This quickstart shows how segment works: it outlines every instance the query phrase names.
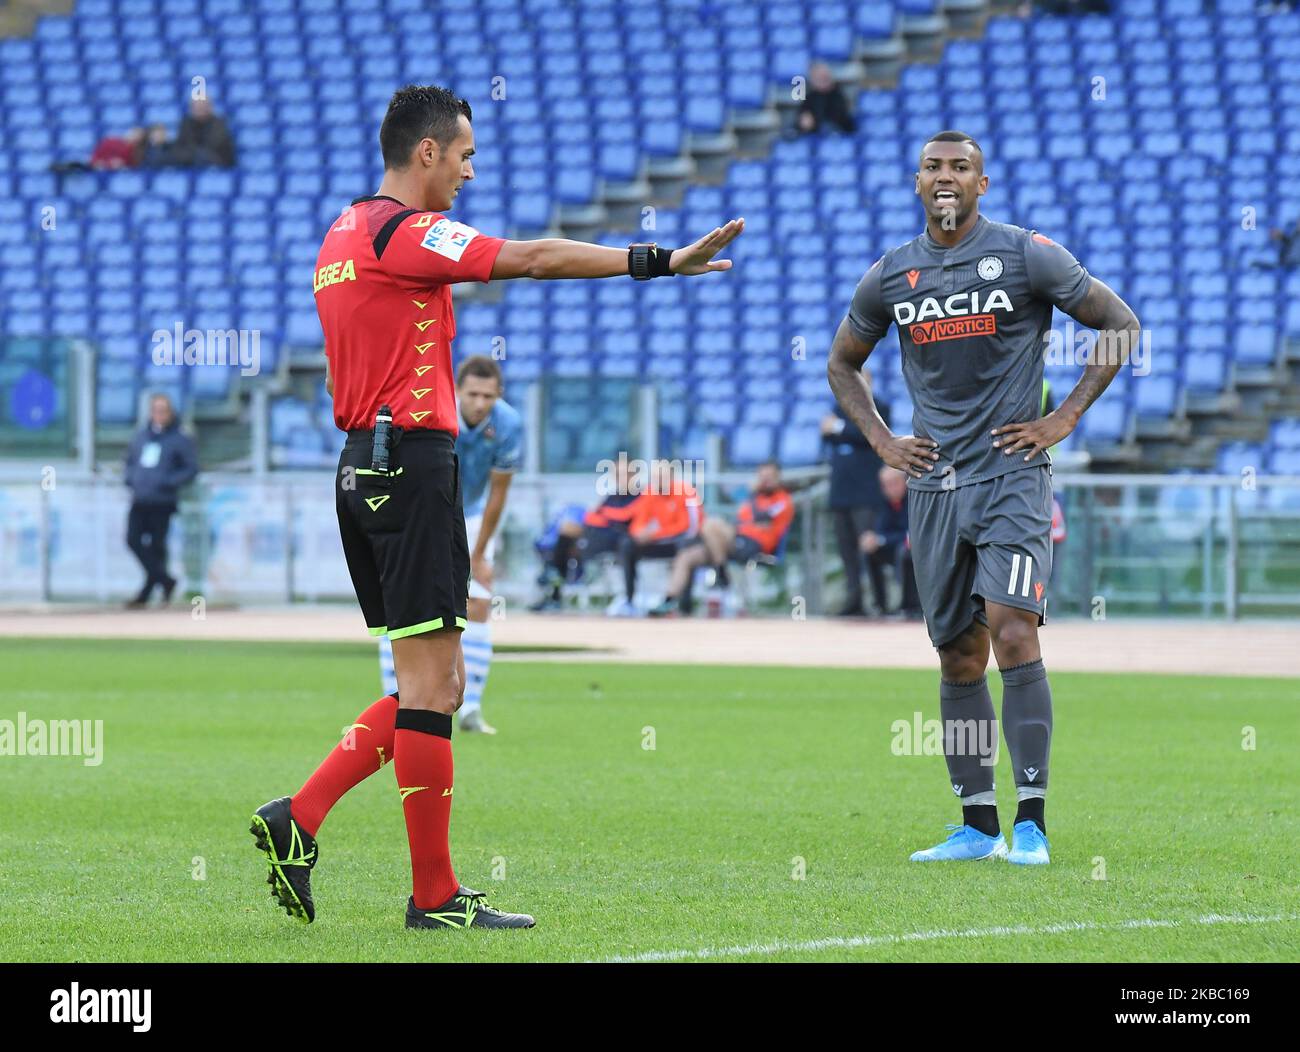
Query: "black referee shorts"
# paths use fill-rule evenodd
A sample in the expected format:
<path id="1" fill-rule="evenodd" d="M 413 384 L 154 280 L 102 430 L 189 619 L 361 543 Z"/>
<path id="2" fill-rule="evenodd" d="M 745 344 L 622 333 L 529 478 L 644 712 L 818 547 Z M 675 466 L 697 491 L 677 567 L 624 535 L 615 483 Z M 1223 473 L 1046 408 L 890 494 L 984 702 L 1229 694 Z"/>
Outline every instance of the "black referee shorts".
<path id="1" fill-rule="evenodd" d="M 370 635 L 396 639 L 444 628 L 465 628 L 470 562 L 459 484 L 459 466 L 453 437 L 446 431 L 417 430 L 401 432 L 389 454 L 389 475 L 376 474 L 371 469 L 371 431 L 351 431 L 340 457 L 336 488 L 336 509 L 346 562 Z"/>

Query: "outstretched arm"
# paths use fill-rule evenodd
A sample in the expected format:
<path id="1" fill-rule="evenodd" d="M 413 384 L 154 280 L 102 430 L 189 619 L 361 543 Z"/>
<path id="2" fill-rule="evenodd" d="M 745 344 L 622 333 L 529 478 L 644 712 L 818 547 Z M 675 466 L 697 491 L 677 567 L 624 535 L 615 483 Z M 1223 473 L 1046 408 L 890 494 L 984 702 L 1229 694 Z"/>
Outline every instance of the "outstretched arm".
<path id="1" fill-rule="evenodd" d="M 492 280 L 526 277 L 542 280 L 570 278 L 601 278 L 628 275 L 628 250 L 563 239 L 540 239 L 532 241 L 508 241 L 501 247 L 491 271 Z M 671 255 L 670 268 L 674 275 L 695 275 L 731 269 L 731 260 L 714 260 L 713 256 L 727 246 L 744 230 L 744 219 L 735 219 L 705 235 L 690 246 L 676 249 Z"/>
<path id="2" fill-rule="evenodd" d="M 1075 428 L 1084 411 L 1103 393 L 1125 362 L 1140 336 L 1140 323 L 1131 308 L 1104 282 L 1093 277 L 1084 298 L 1069 314 L 1078 322 L 1098 332 L 1095 348 L 1081 378 L 1069 395 L 1056 410 L 1036 420 L 1006 425 L 993 430 L 994 446 L 1009 454 L 1026 450 L 1024 459 L 1028 460 L 1067 437 Z"/>
<path id="3" fill-rule="evenodd" d="M 876 407 L 869 379 L 862 368 L 875 345 L 858 339 L 846 318 L 841 323 L 833 340 L 828 363 L 828 380 L 840 406 L 885 463 L 918 478 L 933 470 L 933 463 L 938 459 L 937 444 L 928 438 L 893 435 Z"/>

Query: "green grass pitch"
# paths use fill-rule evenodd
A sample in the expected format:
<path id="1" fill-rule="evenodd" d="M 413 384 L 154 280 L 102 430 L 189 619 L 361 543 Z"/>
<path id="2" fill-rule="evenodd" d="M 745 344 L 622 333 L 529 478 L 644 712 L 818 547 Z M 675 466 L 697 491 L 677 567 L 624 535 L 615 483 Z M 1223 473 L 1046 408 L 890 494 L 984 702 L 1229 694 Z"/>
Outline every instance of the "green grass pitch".
<path id="1" fill-rule="evenodd" d="M 457 735 L 453 850 L 459 877 L 501 907 L 535 913 L 539 926 L 527 932 L 407 932 L 402 926 L 409 874 L 403 818 L 390 766 L 347 795 L 321 827 L 315 925 L 294 922 L 275 906 L 247 829 L 250 812 L 268 798 L 294 793 L 353 717 L 377 695 L 375 651 L 371 646 L 0 640 L 0 718 L 104 720 L 103 764 L 91 768 L 75 757 L 0 756 L 1 955 L 5 961 L 594 960 L 645 955 L 762 960 L 1011 961 L 1300 960 L 1294 845 L 1300 841 L 1298 681 L 1054 673 L 1056 724 L 1048 818 L 1053 865 L 1030 870 L 999 863 L 911 865 L 908 853 L 938 841 L 958 815 L 941 756 L 894 756 L 892 721 L 937 715 L 937 672 L 496 662 L 485 708 L 502 733 L 493 740 Z M 998 770 L 1005 830 L 1015 808 L 1005 747 Z"/>

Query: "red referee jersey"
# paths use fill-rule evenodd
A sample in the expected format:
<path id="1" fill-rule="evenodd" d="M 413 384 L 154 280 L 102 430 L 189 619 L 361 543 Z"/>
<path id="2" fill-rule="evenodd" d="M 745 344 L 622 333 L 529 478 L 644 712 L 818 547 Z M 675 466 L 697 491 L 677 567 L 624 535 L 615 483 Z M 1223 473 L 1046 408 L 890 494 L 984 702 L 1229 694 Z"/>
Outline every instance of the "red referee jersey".
<path id="1" fill-rule="evenodd" d="M 333 382 L 335 422 L 343 430 L 372 427 L 377 410 L 386 403 L 393 411 L 393 423 L 404 429 L 433 429 L 459 433 L 451 350 L 455 329 L 450 284 L 466 281 L 487 281 L 504 240 L 490 237 L 437 213 L 414 210 L 389 197 L 367 197 L 354 201 L 325 236 L 315 268 L 314 290 Z"/>

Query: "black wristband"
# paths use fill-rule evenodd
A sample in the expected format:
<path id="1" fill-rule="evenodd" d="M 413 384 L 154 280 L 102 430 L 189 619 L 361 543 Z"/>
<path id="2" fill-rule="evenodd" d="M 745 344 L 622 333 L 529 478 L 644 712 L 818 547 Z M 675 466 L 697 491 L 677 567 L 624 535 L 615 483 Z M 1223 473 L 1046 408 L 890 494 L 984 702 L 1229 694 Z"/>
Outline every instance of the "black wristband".
<path id="1" fill-rule="evenodd" d="M 661 247 L 654 243 L 637 243 L 629 246 L 628 255 L 628 273 L 635 280 L 648 280 L 655 277 L 672 276 L 670 265 L 673 249 Z"/>

